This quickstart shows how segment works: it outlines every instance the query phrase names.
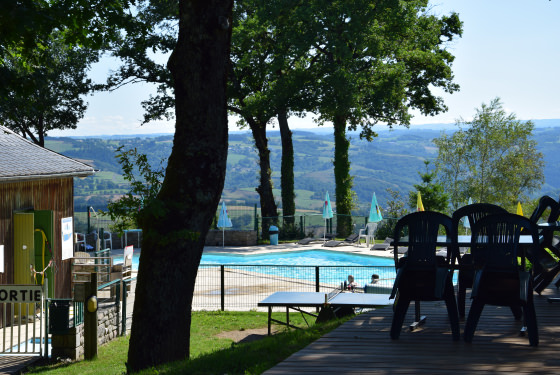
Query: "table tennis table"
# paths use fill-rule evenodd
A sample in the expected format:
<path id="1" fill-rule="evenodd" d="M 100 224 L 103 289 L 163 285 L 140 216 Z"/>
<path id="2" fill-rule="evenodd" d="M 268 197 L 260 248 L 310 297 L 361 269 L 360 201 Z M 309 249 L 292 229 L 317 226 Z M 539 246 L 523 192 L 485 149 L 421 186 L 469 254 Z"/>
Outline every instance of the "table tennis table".
<path id="1" fill-rule="evenodd" d="M 257 304 L 260 307 L 268 307 L 268 335 L 271 335 L 271 323 L 274 322 L 285 325 L 292 328 L 299 328 L 290 324 L 289 315 L 290 309 L 300 312 L 306 322 L 304 314 L 315 317 L 319 316 L 301 308 L 312 307 L 321 308 L 325 306 L 332 306 L 335 310 L 343 307 L 356 308 L 371 308 L 382 307 L 393 304 L 389 299 L 389 295 L 385 294 L 355 293 L 343 293 L 339 291 L 335 291 L 330 293 L 318 292 L 275 292 Z M 272 318 L 272 307 L 286 307 L 286 322 L 280 321 Z"/>

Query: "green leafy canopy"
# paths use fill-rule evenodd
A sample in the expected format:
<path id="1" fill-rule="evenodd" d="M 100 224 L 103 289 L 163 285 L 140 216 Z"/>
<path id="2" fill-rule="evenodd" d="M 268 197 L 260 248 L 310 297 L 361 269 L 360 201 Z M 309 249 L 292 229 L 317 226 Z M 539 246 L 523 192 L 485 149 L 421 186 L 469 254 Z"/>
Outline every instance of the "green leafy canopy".
<path id="1" fill-rule="evenodd" d="M 139 226 L 138 220 L 142 209 L 153 201 L 161 189 L 161 185 L 164 177 L 164 170 L 160 163 L 160 168 L 154 170 L 149 163 L 146 155 L 138 152 L 136 148 L 125 151 L 122 144 L 117 150 L 116 156 L 123 171 L 123 178 L 131 183 L 130 191 L 117 200 L 108 204 L 108 212 L 114 223 L 110 230 L 122 233 L 125 229 L 138 228 Z"/>
<path id="2" fill-rule="evenodd" d="M 524 122 L 517 119 L 515 115 L 504 110 L 500 99 L 496 98 L 489 104 L 483 104 L 476 112 L 472 121 L 457 120 L 458 130 L 451 135 L 444 134 L 433 141 L 438 147 L 438 156 L 436 160 L 438 179 L 445 187 L 451 198 L 451 203 L 454 209 L 466 203 L 470 196 L 475 202 L 498 204 L 505 207 L 512 207 L 519 201 L 524 201 L 544 183 L 544 166 L 543 155 L 537 151 L 536 142 L 532 137 L 534 126 L 531 121 Z"/>

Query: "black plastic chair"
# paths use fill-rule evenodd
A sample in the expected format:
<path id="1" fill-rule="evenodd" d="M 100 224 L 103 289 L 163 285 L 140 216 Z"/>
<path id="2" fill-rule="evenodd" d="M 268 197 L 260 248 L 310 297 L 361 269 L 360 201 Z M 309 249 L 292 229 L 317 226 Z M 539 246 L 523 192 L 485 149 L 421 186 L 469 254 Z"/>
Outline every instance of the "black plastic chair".
<path id="1" fill-rule="evenodd" d="M 558 242 L 554 236 L 554 231 L 546 228 L 539 228 L 539 240 L 540 244 L 534 253 L 535 260 L 533 272 L 533 283 L 534 289 L 539 295 L 547 287 L 560 272 L 560 263 L 545 249 L 549 249 L 555 256 L 560 257 L 560 248 Z M 544 196 L 539 199 L 538 204 L 531 216 L 530 220 L 535 223 L 542 221 L 549 223 L 553 223 L 558 220 L 560 213 L 560 204 L 552 198 L 548 196 Z M 548 212 L 546 220 L 542 217 Z"/>
<path id="2" fill-rule="evenodd" d="M 506 210 L 499 206 L 487 203 L 476 203 L 461 207 L 453 213 L 452 217 L 455 234 L 458 234 L 459 229 L 459 225 L 462 219 L 466 217 L 471 228 L 475 225 L 474 224 L 484 217 L 494 214 L 507 213 Z M 458 254 L 457 257 L 459 265 L 458 280 L 457 302 L 459 315 L 461 318 L 465 318 L 465 308 L 466 292 L 467 288 L 472 288 L 474 273 L 472 254 L 468 253 L 461 254 L 463 255 Z M 516 313 L 517 318 L 521 317 Z"/>
<path id="3" fill-rule="evenodd" d="M 397 273 L 392 293 L 390 298 L 394 298 L 398 294 L 394 307 L 394 312 L 391 329 L 391 339 L 398 339 L 401 331 L 405 316 L 411 301 L 427 301 L 444 300 L 446 304 L 451 326 L 453 340 L 460 340 L 459 320 L 452 282 L 452 273 L 451 266 L 455 261 L 454 257 L 456 238 L 454 232 L 451 218 L 441 213 L 425 211 L 406 215 L 397 222 L 394 233 L 394 250 L 395 264 Z M 447 257 L 436 256 L 438 234 L 441 229 L 445 230 L 447 241 Z M 408 249 L 406 256 L 399 259 L 399 245 L 406 245 Z M 408 238 L 402 234 L 407 233 Z"/>
<path id="4" fill-rule="evenodd" d="M 533 347 L 538 345 L 538 330 L 533 298 L 531 271 L 526 269 L 526 258 L 532 254 L 531 250 L 538 246 L 538 232 L 536 224 L 521 216 L 508 213 L 488 216 L 480 220 L 473 226 L 472 231 L 471 251 L 473 255 L 475 274 L 471 296 L 472 302 L 465 326 L 464 338 L 465 342 L 471 342 L 483 309 L 486 304 L 501 306 L 517 306 L 522 309 L 524 317 L 524 324 L 527 328 L 530 343 Z M 531 236 L 530 244 L 520 245 L 520 236 L 522 231 Z M 534 260 L 529 257 L 530 262 Z"/>

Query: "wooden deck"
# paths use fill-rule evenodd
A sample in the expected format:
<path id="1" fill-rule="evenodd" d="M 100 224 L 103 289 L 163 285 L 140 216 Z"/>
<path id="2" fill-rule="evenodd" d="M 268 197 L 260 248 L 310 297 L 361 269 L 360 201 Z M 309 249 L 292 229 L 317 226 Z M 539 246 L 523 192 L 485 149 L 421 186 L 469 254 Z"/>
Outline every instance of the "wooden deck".
<path id="1" fill-rule="evenodd" d="M 417 373 L 434 374 L 509 373 L 560 374 L 560 303 L 551 304 L 546 301 L 546 296 L 560 296 L 556 288 L 545 290 L 542 296 L 534 295 L 539 329 L 540 345 L 536 348 L 529 346 L 528 338 L 519 335 L 520 322 L 514 320 L 509 308 L 485 306 L 472 343 L 468 344 L 461 340 L 457 342 L 452 341 L 444 302 L 422 303 L 422 313 L 428 316 L 425 326 L 411 332 L 407 325 L 413 321 L 414 305 L 410 306 L 399 340 L 391 340 L 389 334 L 392 317 L 392 308 L 386 308 L 362 314 L 336 329 L 266 372 L 267 375 L 286 374 L 405 374 Z M 461 321 L 461 334 L 464 328 L 464 321 Z"/>

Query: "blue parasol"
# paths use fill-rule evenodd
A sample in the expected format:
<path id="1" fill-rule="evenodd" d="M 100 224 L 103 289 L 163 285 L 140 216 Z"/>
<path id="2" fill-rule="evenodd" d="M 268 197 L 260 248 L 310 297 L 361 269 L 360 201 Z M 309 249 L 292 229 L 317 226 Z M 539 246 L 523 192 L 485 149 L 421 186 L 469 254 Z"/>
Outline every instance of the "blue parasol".
<path id="1" fill-rule="evenodd" d="M 324 240 L 326 240 L 326 220 L 331 218 L 333 217 L 333 213 L 330 201 L 328 192 L 326 192 L 325 200 L 324 203 L 323 208 L 323 212 L 322 216 L 325 220 L 325 225 Z"/>
<path id="2" fill-rule="evenodd" d="M 220 228 L 222 228 L 223 234 L 223 238 L 222 247 L 224 247 L 225 237 L 225 228 L 228 227 L 232 227 L 232 223 L 228 216 L 227 209 L 224 201 L 223 203 L 222 201 L 222 205 L 217 225 Z"/>
<path id="3" fill-rule="evenodd" d="M 379 206 L 377 201 L 375 193 L 373 193 L 368 221 L 369 222 L 378 222 L 383 220 L 382 214 Z"/>

